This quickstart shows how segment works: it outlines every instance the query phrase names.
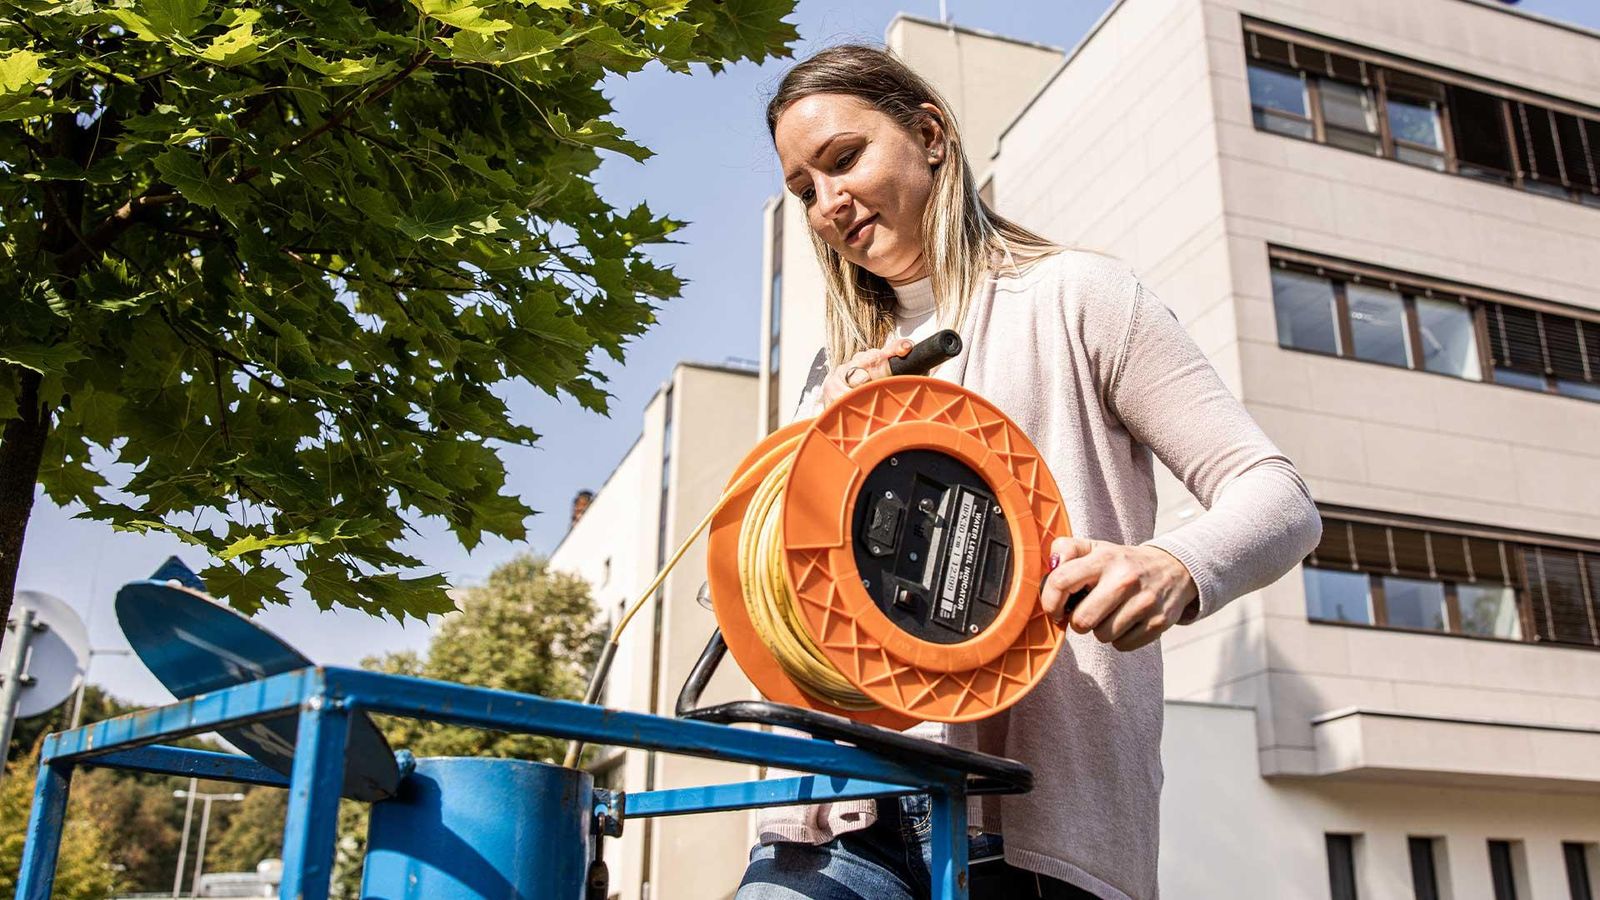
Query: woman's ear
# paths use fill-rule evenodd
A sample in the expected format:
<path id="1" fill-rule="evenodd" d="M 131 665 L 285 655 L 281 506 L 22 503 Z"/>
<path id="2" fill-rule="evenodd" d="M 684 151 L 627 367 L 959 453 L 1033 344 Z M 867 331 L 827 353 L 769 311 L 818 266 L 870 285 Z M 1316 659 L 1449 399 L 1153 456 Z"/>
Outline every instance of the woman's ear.
<path id="1" fill-rule="evenodd" d="M 927 114 L 919 125 L 918 132 L 924 145 L 929 165 L 937 165 L 943 162 L 947 151 L 947 136 L 943 125 L 944 117 L 942 110 L 932 103 L 925 102 L 919 105 Z"/>

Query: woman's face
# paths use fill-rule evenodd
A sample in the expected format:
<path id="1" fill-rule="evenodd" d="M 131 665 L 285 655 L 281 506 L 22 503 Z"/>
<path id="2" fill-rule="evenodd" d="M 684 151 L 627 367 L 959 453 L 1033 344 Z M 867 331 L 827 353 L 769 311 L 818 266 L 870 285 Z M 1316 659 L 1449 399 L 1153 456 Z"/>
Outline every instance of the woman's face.
<path id="1" fill-rule="evenodd" d="M 812 94 L 793 103 L 781 113 L 774 130 L 774 139 L 788 190 L 802 202 L 810 227 L 843 258 L 894 283 L 906 283 L 927 275 L 923 257 L 922 219 L 933 184 L 933 172 L 944 153 L 942 129 L 934 117 L 916 130 L 907 129 L 860 98 L 839 94 Z M 923 105 L 936 114 L 935 106 Z"/>

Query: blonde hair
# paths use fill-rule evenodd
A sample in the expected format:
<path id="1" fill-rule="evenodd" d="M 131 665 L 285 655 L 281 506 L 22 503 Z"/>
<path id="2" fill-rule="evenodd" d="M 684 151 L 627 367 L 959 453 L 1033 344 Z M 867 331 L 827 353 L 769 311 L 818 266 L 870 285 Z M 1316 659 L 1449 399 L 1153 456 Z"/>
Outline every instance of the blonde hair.
<path id="1" fill-rule="evenodd" d="M 1064 248 L 991 211 L 979 196 L 956 119 L 936 89 L 887 50 L 848 43 L 824 50 L 788 70 L 767 107 L 768 132 L 774 134 L 778 119 L 789 106 L 807 96 L 826 93 L 856 96 L 907 129 L 916 129 L 932 118 L 942 126 L 945 138 L 943 159 L 934 170 L 933 184 L 922 222 L 924 258 L 928 267 L 939 320 L 958 328 L 990 267 L 1001 259 L 1018 269 Z M 811 237 L 826 284 L 826 343 L 831 365 L 838 365 L 859 351 L 883 346 L 894 324 L 895 295 L 887 280 L 845 259 L 812 230 Z M 938 116 L 922 107 L 924 102 L 938 108 Z"/>

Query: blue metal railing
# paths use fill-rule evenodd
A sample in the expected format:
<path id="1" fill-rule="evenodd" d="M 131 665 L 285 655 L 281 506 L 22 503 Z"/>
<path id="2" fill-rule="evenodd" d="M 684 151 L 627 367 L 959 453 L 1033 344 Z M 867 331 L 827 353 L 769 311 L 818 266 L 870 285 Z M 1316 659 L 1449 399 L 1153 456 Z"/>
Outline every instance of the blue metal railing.
<path id="1" fill-rule="evenodd" d="M 352 714 L 358 711 L 799 770 L 818 774 L 794 778 L 642 792 L 627 795 L 625 817 L 646 817 L 925 792 L 932 798 L 933 896 L 942 900 L 966 900 L 966 772 L 950 767 L 886 756 L 825 740 L 615 710 L 532 695 L 349 669 L 312 667 L 274 676 L 46 737 L 16 895 L 23 900 L 46 900 L 50 895 L 73 769 L 84 764 L 287 788 L 290 794 L 284 829 L 284 871 L 280 898 L 326 898 L 331 872 L 337 807 L 343 782 Z M 292 772 L 283 774 L 244 756 L 160 746 L 160 741 L 289 716 L 299 719 Z"/>

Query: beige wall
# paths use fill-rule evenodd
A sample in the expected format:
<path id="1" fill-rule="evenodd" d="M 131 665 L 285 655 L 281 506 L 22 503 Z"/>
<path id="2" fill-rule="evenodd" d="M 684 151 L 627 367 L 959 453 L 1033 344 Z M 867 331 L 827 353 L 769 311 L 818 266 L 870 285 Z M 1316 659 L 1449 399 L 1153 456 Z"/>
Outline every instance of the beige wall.
<path id="1" fill-rule="evenodd" d="M 1161 888 L 1165 897 L 1243 900 L 1327 900 L 1326 833 L 1356 833 L 1359 895 L 1364 898 L 1408 898 L 1413 896 L 1407 842 L 1409 836 L 1443 838 L 1445 863 L 1439 871 L 1448 900 L 1492 900 L 1487 840 L 1520 840 L 1527 863 L 1527 896 L 1542 900 L 1568 897 L 1560 846 L 1563 841 L 1600 842 L 1600 822 L 1594 796 L 1296 779 L 1261 779 L 1254 761 L 1255 715 L 1251 708 L 1168 702 L 1162 750 L 1166 779 L 1162 800 Z"/>
<path id="2" fill-rule="evenodd" d="M 637 599 L 655 575 L 664 434 L 668 402 L 672 407 L 666 554 L 670 555 L 715 503 L 733 469 L 753 444 L 758 380 L 753 373 L 683 363 L 646 407 L 639 439 L 550 558 L 553 568 L 579 575 L 589 582 L 603 613 L 615 619 L 622 603 Z M 612 872 L 613 895 L 640 900 L 645 880 L 652 882 L 651 900 L 696 900 L 731 896 L 744 869 L 744 849 L 752 842 L 750 815 L 735 813 L 628 822 L 623 837 L 607 841 L 607 860 Z M 688 551 L 662 587 L 659 678 L 652 708 L 651 673 L 655 603 L 648 603 L 634 619 L 619 646 L 604 701 L 606 706 L 671 715 L 678 691 L 715 625 L 714 616 L 695 601 L 707 567 L 703 538 Z M 752 779 L 757 768 L 660 754 L 653 759 L 655 789 Z M 613 787 L 635 792 L 646 789 L 652 760 L 647 752 L 607 750 L 603 757 L 622 767 Z M 721 668 L 702 699 L 707 703 L 750 698 L 752 690 L 731 662 Z M 725 852 L 705 853 L 705 847 L 727 848 Z M 651 861 L 645 872 L 646 843 Z"/>
<path id="3" fill-rule="evenodd" d="M 1060 48 L 1032 43 L 1005 36 L 927 20 L 900 13 L 886 29 L 886 45 L 933 85 L 950 105 L 960 127 L 975 179 L 980 185 L 987 176 L 999 134 L 1061 65 L 1064 55 Z"/>

